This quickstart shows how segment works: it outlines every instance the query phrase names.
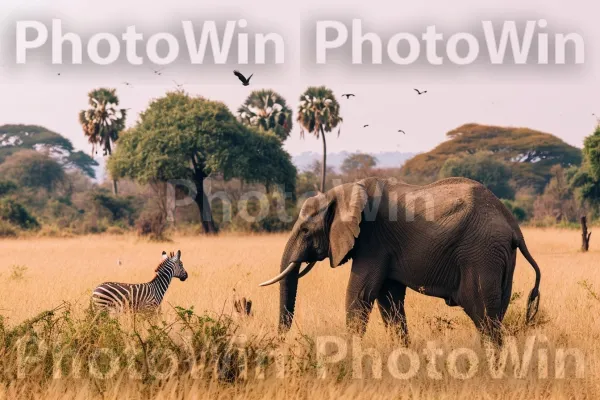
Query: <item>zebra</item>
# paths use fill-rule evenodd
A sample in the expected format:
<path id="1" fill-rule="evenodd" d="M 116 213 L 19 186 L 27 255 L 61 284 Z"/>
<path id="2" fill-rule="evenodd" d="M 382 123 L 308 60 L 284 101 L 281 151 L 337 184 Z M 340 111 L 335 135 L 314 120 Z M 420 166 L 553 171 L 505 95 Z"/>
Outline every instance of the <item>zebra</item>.
<path id="1" fill-rule="evenodd" d="M 142 312 L 156 310 L 160 304 L 171 281 L 174 277 L 184 281 L 187 279 L 188 275 L 184 268 L 181 258 L 181 251 L 168 255 L 163 250 L 162 257 L 162 261 L 155 270 L 156 274 L 155 278 L 148 283 L 134 284 L 107 282 L 103 283 L 95 288 L 92 294 L 92 304 L 96 310 L 108 310 Z"/>

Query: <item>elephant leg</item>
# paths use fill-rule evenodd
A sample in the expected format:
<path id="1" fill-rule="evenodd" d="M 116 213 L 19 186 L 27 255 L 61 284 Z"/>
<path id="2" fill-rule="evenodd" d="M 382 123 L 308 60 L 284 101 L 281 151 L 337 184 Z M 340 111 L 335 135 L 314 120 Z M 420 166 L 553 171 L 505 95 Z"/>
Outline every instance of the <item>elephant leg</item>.
<path id="1" fill-rule="evenodd" d="M 404 303 L 406 292 L 406 286 L 399 282 L 388 279 L 384 283 L 377 298 L 378 306 L 385 326 L 392 329 L 393 333 L 399 336 L 403 339 L 405 346 L 409 343 L 407 324 Z"/>
<path id="2" fill-rule="evenodd" d="M 366 258 L 361 258 L 357 257 L 353 262 L 351 273 L 346 295 L 346 321 L 348 329 L 359 335 L 364 335 L 369 318 L 373 305 L 379 294 L 387 273 L 387 263 Z"/>
<path id="3" fill-rule="evenodd" d="M 501 325 L 503 314 L 503 297 L 505 297 L 502 289 L 503 277 L 503 267 L 501 268 L 473 268 L 464 275 L 459 288 L 459 303 L 474 323 L 477 328 L 483 335 L 488 337 L 495 343 L 500 346 L 502 344 L 501 329 Z"/>
<path id="4" fill-rule="evenodd" d="M 502 295 L 501 310 L 500 320 L 502 321 L 505 315 L 506 315 L 507 309 L 510 303 L 512 291 L 513 277 L 514 272 L 516 263 L 516 251 L 511 254 L 511 258 L 509 261 L 506 276 L 502 291 Z"/>

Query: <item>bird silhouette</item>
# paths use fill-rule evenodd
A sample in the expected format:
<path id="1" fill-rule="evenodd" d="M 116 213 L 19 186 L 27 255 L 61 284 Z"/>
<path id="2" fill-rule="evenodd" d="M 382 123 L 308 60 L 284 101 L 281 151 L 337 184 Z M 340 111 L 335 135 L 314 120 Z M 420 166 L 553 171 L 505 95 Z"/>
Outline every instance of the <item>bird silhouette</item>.
<path id="1" fill-rule="evenodd" d="M 242 82 L 243 86 L 248 86 L 250 83 L 250 79 L 252 78 L 253 74 L 251 75 L 247 78 L 238 71 L 236 70 L 233 71 L 234 75 L 238 77 L 241 82 Z"/>
<path id="2" fill-rule="evenodd" d="M 129 87 L 133 87 L 131 83 L 129 82 L 123 82 L 124 85 Z"/>
<path id="3" fill-rule="evenodd" d="M 165 69 L 155 70 L 154 69 L 152 70 L 155 75 L 160 76 L 162 75 L 162 71 Z"/>
<path id="4" fill-rule="evenodd" d="M 355 94 L 349 93 L 345 94 L 342 94 L 342 97 L 346 97 L 348 99 L 351 97 L 355 97 Z"/>
<path id="5" fill-rule="evenodd" d="M 398 130 L 399 134 L 400 132 L 404 134 L 406 133 L 402 130 Z"/>
<path id="6" fill-rule="evenodd" d="M 175 84 L 178 90 L 183 90 L 183 88 L 184 84 L 179 84 L 177 81 L 173 80 L 173 81 Z"/>
<path id="7" fill-rule="evenodd" d="M 366 124 L 362 127 L 364 128 L 369 126 L 369 124 Z"/>
<path id="8" fill-rule="evenodd" d="M 427 93 L 427 90 L 423 91 L 419 91 L 419 90 L 415 88 L 414 90 L 419 94 L 417 95 L 421 95 Z"/>

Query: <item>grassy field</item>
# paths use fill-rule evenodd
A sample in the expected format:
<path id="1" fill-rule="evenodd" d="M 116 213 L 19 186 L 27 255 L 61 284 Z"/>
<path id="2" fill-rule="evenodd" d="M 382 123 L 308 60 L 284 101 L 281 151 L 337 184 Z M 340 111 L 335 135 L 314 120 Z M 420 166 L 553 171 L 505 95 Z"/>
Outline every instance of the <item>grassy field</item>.
<path id="1" fill-rule="evenodd" d="M 244 335 L 254 343 L 267 343 L 266 348 L 286 349 L 285 377 L 280 379 L 276 362 L 269 365 L 264 379 L 256 378 L 254 369 L 249 370 L 249 378 L 227 383 L 216 379 L 196 379 L 188 373 L 178 373 L 167 379 L 132 379 L 125 369 L 108 379 L 67 377 L 59 379 L 38 378 L 35 372 L 20 379 L 4 379 L 0 398 L 84 399 L 89 398 L 173 398 L 190 399 L 243 397 L 248 398 L 444 398 L 502 399 L 595 398 L 600 391 L 600 316 L 600 247 L 592 236 L 590 253 L 579 253 L 580 237 L 577 231 L 549 229 L 525 229 L 524 234 L 529 248 L 542 270 L 541 310 L 534 326 L 524 326 L 523 319 L 526 298 L 534 283 L 534 272 L 519 254 L 513 287 L 514 299 L 506 319 L 507 334 L 513 336 L 522 357 L 530 337 L 536 339 L 531 364 L 522 378 L 516 377 L 510 360 L 504 377 L 494 379 L 490 374 L 486 355 L 474 326 L 459 308 L 449 308 L 443 301 L 410 291 L 406 300 L 408 325 L 411 337 L 410 351 L 418 356 L 419 367 L 413 376 L 400 379 L 389 371 L 388 359 L 395 349 L 401 348 L 400 342 L 386 333 L 378 312 L 373 313 L 365 336 L 358 345 L 380 355 L 382 360 L 382 377 L 377 376 L 377 357 L 364 357 L 361 368 L 353 364 L 352 338 L 345 332 L 344 299 L 350 264 L 334 270 L 322 262 L 300 282 L 295 327 L 284 339 L 277 337 L 278 285 L 259 289 L 258 284 L 276 274 L 286 235 L 263 236 L 177 237 L 170 243 L 148 243 L 129 236 L 94 236 L 70 239 L 0 240 L 0 312 L 7 327 L 13 327 L 65 301 L 69 303 L 75 318 L 82 318 L 93 288 L 102 281 L 143 282 L 152 279 L 162 251 L 182 250 L 182 259 L 190 277 L 186 282 L 173 281 L 167 293 L 160 318 L 170 323 L 178 318 L 173 306 L 193 307 L 195 314 L 212 316 L 217 320 L 231 316 L 237 335 Z M 326 336 L 334 336 L 348 344 L 348 357 L 330 365 L 317 358 L 315 347 Z M 566 358 L 564 377 L 556 366 L 559 349 L 577 349 L 584 358 L 583 377 L 577 377 L 576 356 Z M 252 299 L 254 315 L 249 318 L 239 318 L 233 310 L 234 288 L 236 294 Z M 441 352 L 434 364 L 424 353 L 429 343 Z M 406 373 L 413 364 L 406 354 L 400 358 L 399 374 Z M 5 345 L 3 358 L 13 350 Z M 132 321 L 122 321 L 125 330 Z M 437 367 L 439 376 L 429 370 Z M 453 349 L 468 349 L 459 354 Z M 477 360 L 469 359 L 469 354 L 477 356 Z M 450 354 L 458 355 L 454 362 Z"/>

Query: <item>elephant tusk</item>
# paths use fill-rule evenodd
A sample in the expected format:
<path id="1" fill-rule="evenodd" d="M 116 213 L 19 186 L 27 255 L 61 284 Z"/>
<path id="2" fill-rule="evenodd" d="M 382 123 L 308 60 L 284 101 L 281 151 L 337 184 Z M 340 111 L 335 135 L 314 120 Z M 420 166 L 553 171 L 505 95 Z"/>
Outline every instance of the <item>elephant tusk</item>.
<path id="1" fill-rule="evenodd" d="M 316 263 L 317 262 L 311 262 L 301 271 L 300 272 L 298 278 L 301 278 L 307 274 L 313 268 Z"/>
<path id="2" fill-rule="evenodd" d="M 275 283 L 286 277 L 288 274 L 294 270 L 299 268 L 301 264 L 296 262 L 291 262 L 288 267 L 277 276 L 276 277 L 262 283 L 258 286 L 267 286 Z"/>

